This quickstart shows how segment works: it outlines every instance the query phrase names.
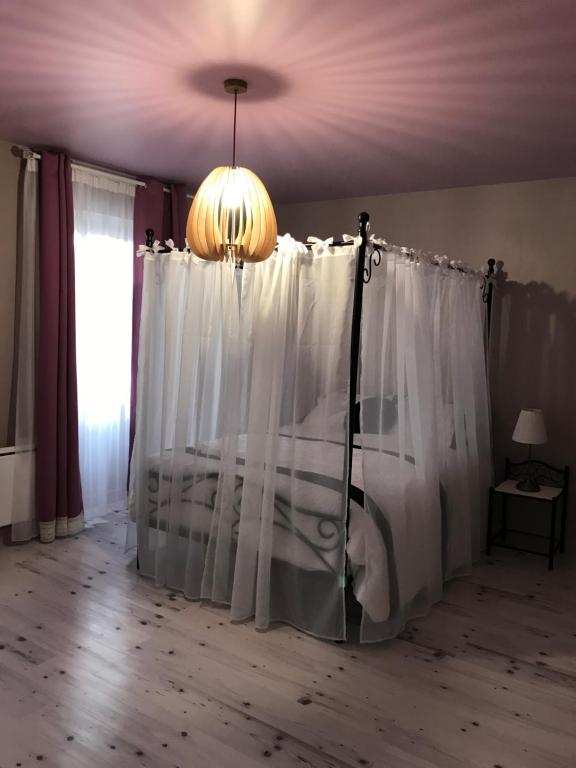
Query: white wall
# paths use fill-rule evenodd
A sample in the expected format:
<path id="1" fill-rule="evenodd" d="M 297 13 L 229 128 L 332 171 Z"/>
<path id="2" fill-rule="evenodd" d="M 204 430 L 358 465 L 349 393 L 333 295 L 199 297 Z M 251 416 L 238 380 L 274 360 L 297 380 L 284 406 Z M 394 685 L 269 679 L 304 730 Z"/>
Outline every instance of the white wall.
<path id="1" fill-rule="evenodd" d="M 0 141 L 0 447 L 7 445 L 11 438 L 9 434 L 9 422 L 13 352 L 17 234 L 17 196 L 20 161 L 10 153 L 11 144 Z"/>
<path id="2" fill-rule="evenodd" d="M 357 214 L 363 210 L 370 212 L 372 231 L 394 243 L 445 254 L 479 267 L 490 257 L 502 262 L 506 279 L 500 281 L 496 293 L 490 362 L 496 471 L 501 474 L 504 456 L 523 457 L 526 451 L 511 442 L 510 436 L 519 410 L 523 407 L 540 407 L 544 410 L 549 432 L 549 444 L 535 450 L 537 456 L 561 465 L 569 464 L 576 484 L 576 178 L 539 181 L 277 206 L 279 229 L 301 239 L 310 234 L 324 237 L 356 232 Z M 571 501 L 571 551 L 576 553 L 576 511 Z"/>

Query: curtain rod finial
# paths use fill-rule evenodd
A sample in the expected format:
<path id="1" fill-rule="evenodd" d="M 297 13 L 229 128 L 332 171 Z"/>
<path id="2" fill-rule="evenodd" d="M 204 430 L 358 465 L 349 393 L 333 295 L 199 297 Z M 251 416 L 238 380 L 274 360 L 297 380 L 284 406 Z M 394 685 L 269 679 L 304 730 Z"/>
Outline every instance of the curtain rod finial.
<path id="1" fill-rule="evenodd" d="M 358 215 L 358 231 L 359 235 L 365 239 L 367 238 L 367 234 L 369 227 L 369 218 L 370 218 L 368 213 L 364 211 Z"/>

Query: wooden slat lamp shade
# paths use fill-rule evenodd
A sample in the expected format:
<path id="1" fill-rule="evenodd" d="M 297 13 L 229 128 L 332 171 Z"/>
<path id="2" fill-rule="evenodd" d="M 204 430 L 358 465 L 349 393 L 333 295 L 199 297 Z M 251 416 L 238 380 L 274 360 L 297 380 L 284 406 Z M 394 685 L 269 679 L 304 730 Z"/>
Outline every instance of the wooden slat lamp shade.
<path id="1" fill-rule="evenodd" d="M 194 197 L 187 223 L 187 239 L 192 252 L 203 259 L 217 261 L 230 258 L 247 262 L 257 262 L 265 260 L 272 254 L 277 242 L 277 223 L 272 203 L 265 187 L 258 177 L 247 168 L 226 166 L 216 168 L 205 178 Z"/>

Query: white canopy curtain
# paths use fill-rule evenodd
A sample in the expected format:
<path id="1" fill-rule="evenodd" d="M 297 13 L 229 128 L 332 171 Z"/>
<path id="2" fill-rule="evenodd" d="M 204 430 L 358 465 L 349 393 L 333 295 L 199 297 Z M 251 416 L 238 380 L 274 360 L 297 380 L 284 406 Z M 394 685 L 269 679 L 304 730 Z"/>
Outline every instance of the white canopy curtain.
<path id="1" fill-rule="evenodd" d="M 484 306 L 482 302 L 481 275 L 468 273 L 409 257 L 404 249 L 389 248 L 364 291 L 360 388 L 363 468 L 366 507 L 382 531 L 382 540 L 366 535 L 366 573 L 383 580 L 381 611 L 364 612 L 361 632 L 362 640 L 378 640 L 396 636 L 410 619 L 423 614 L 441 597 L 443 581 L 469 567 L 480 552 L 483 525 L 481 507 L 490 478 L 489 409 L 484 361 Z"/>
<path id="2" fill-rule="evenodd" d="M 472 562 L 478 559 L 484 548 L 486 495 L 492 479 L 490 432 L 490 410 L 485 359 L 485 305 L 482 299 L 482 274 L 457 268 L 449 269 L 445 261 L 431 273 L 432 304 L 437 428 L 443 510 L 443 570 L 445 578 L 450 578 L 469 568 Z"/>
<path id="3" fill-rule="evenodd" d="M 192 597 L 230 604 L 232 619 L 254 618 L 259 629 L 278 619 L 323 637 L 341 639 L 345 636 L 344 585 L 346 530 L 346 440 L 351 318 L 356 249 L 352 247 L 335 250 L 318 243 L 310 252 L 287 236 L 279 241 L 278 251 L 264 263 L 244 266 L 240 304 L 232 264 L 203 262 L 185 253 L 146 256 L 140 349 L 137 429 L 132 468 L 132 512 L 138 523 L 138 553 L 141 572 Z"/>
<path id="4" fill-rule="evenodd" d="M 19 291 L 17 299 L 18 313 L 18 323 L 16 371 L 14 486 L 11 535 L 14 542 L 26 541 L 37 536 L 37 525 L 35 507 L 35 402 L 37 322 L 36 299 L 37 288 L 39 211 L 38 196 L 38 160 L 29 156 L 25 161 L 21 187 L 19 233 Z"/>
<path id="5" fill-rule="evenodd" d="M 75 235 L 77 369 L 80 465 L 86 519 L 116 508 L 125 508 L 128 467 L 130 405 L 133 239 L 134 185 L 110 178 L 101 174 L 73 167 L 72 173 Z"/>

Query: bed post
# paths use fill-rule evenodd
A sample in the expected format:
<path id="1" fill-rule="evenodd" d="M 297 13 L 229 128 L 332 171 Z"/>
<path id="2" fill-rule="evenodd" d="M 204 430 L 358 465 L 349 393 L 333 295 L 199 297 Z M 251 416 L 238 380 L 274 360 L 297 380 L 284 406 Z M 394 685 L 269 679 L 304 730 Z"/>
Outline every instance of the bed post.
<path id="1" fill-rule="evenodd" d="M 484 277 L 483 292 L 483 300 L 487 307 L 487 324 L 486 339 L 488 343 L 490 339 L 492 313 L 493 291 L 494 288 L 493 279 L 495 272 L 495 267 L 496 261 L 492 258 L 488 260 L 488 269 Z"/>
<path id="2" fill-rule="evenodd" d="M 493 279 L 492 279 L 495 273 L 495 266 L 496 262 L 495 259 L 488 259 L 488 276 L 489 280 L 488 287 L 487 303 L 488 323 L 488 336 L 490 336 L 491 324 L 492 312 L 493 294 L 494 288 Z"/>
<path id="3" fill-rule="evenodd" d="M 358 252 L 356 265 L 352 319 L 350 359 L 349 410 L 347 455 L 348 467 L 347 510 L 349 512 L 350 496 L 350 488 L 352 484 L 352 467 L 354 438 L 356 422 L 356 399 L 360 350 L 362 310 L 365 261 L 369 223 L 369 213 L 361 212 L 358 218 L 359 225 L 358 230 L 361 240 Z"/>

